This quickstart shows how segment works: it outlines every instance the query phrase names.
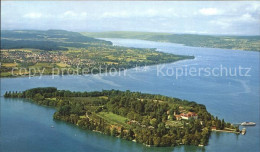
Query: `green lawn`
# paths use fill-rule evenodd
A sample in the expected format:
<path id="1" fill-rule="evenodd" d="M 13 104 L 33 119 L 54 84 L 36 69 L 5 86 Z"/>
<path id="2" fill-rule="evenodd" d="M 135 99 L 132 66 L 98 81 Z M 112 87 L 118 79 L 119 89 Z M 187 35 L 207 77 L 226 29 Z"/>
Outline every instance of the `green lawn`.
<path id="1" fill-rule="evenodd" d="M 115 124 L 124 125 L 122 126 L 128 127 L 128 124 L 124 122 L 128 119 L 124 117 L 113 113 L 111 112 L 99 112 L 97 115 L 105 119 L 106 120 L 108 120 L 111 124 Z"/>

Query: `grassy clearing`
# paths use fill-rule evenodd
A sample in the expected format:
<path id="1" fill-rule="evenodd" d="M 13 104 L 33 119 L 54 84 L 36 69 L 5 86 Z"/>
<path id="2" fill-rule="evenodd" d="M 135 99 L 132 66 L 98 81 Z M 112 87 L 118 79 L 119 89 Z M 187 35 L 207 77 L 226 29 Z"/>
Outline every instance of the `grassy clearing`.
<path id="1" fill-rule="evenodd" d="M 108 99 L 108 97 L 106 96 L 101 96 L 98 98 L 104 99 Z"/>
<path id="2" fill-rule="evenodd" d="M 87 117 L 84 115 L 79 117 L 82 119 L 85 119 Z"/>
<path id="3" fill-rule="evenodd" d="M 9 72 L 1 72 L 1 77 L 8 77 L 13 75 Z"/>
<path id="4" fill-rule="evenodd" d="M 47 98 L 45 99 L 56 101 L 56 98 Z"/>
<path id="5" fill-rule="evenodd" d="M 3 63 L 2 66 L 5 67 L 15 67 L 19 64 L 15 63 Z"/>
<path id="6" fill-rule="evenodd" d="M 65 63 L 57 63 L 55 64 L 61 68 L 69 67 L 71 66 Z"/>
<path id="7" fill-rule="evenodd" d="M 124 125 L 122 126 L 128 127 L 128 124 L 125 123 L 128 119 L 122 116 L 115 114 L 111 112 L 99 112 L 97 115 L 105 119 L 106 120 L 107 120 L 112 124 L 116 125 L 120 124 L 118 125 Z"/>
<path id="8" fill-rule="evenodd" d="M 28 71 L 20 70 L 22 71 L 16 70 L 12 71 L 14 72 L 1 72 L 1 77 L 5 77 L 6 75 L 6 77 L 13 76 L 28 75 L 29 74 Z"/>

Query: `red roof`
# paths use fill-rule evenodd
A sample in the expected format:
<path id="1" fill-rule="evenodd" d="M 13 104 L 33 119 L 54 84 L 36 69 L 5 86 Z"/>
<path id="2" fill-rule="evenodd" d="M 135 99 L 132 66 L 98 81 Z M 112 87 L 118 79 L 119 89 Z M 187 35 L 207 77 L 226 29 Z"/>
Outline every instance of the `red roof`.
<path id="1" fill-rule="evenodd" d="M 196 116 L 198 115 L 194 112 L 190 112 L 186 113 L 182 113 L 179 115 L 186 117 L 191 117 Z"/>
<path id="2" fill-rule="evenodd" d="M 175 117 L 182 117 L 179 115 L 175 115 Z"/>

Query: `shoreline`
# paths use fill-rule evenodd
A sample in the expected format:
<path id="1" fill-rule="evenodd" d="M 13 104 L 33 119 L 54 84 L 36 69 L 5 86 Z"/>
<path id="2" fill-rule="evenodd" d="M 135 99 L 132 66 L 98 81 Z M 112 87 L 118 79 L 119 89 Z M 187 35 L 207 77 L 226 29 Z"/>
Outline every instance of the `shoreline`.
<path id="1" fill-rule="evenodd" d="M 150 144 L 151 142 L 147 140 L 138 140 L 139 138 L 143 136 L 138 136 L 138 133 L 132 131 L 132 135 L 128 135 L 124 133 L 122 134 L 118 131 L 119 124 L 113 125 L 113 121 L 104 119 L 104 121 L 103 121 L 98 117 L 93 113 L 93 116 L 89 119 L 84 120 L 84 118 L 82 117 L 75 118 L 76 120 L 71 121 L 71 113 L 63 115 L 60 111 L 61 110 L 57 110 L 53 115 L 53 119 L 58 120 L 77 126 L 82 129 L 84 130 L 88 130 L 102 134 L 107 134 L 110 136 L 115 136 L 115 137 L 124 139 L 129 140 L 129 138 L 133 142 L 139 143 L 144 145 L 147 147 L 174 147 L 180 145 L 189 145 L 200 146 L 196 144 L 195 144 L 176 141 L 169 143 L 164 144 L 164 143 L 160 142 L 162 141 L 154 143 L 152 140 L 152 144 Z M 50 101 L 49 98 L 40 99 L 36 98 L 30 97 L 30 94 L 33 93 L 40 91 L 42 95 L 43 94 L 47 92 L 53 94 L 54 92 L 56 93 L 52 96 L 59 97 L 59 95 L 55 94 L 60 91 L 55 88 L 51 87 L 48 87 L 44 88 L 38 88 L 30 89 L 22 93 L 16 94 L 18 93 L 9 94 L 5 94 L 4 98 L 23 98 L 28 99 L 34 103 L 41 106 L 44 105 L 48 107 L 53 107 L 50 105 L 57 105 L 56 98 L 55 98 L 56 103 L 53 103 L 48 102 L 46 101 Z M 164 102 L 169 102 L 173 100 L 177 100 L 180 102 L 184 102 L 181 100 L 176 99 L 178 98 L 169 98 L 171 97 L 165 99 L 166 101 Z M 125 92 L 118 92 L 117 96 L 123 96 Z M 150 136 L 154 138 L 158 138 L 161 140 L 161 137 L 157 137 L 157 136 L 153 134 Z M 85 97 L 91 97 L 95 95 L 93 91 L 92 94 L 89 94 Z M 130 129 L 127 126 L 123 131 L 129 132 Z M 165 138 L 166 136 L 168 137 L 173 135 L 171 134 L 165 133 Z M 104 92 L 104 91 L 98 95 L 102 97 L 102 93 L 111 93 L 109 92 Z M 135 127 L 134 129 L 138 129 L 142 131 L 143 132 L 142 128 Z M 99 128 L 98 125 L 99 123 L 99 126 L 103 126 L 103 129 L 96 129 Z M 183 137 L 179 137 L 181 138 L 175 139 L 181 141 Z M 210 134 L 210 130 L 207 129 L 207 134 Z M 201 137 L 197 142 L 201 143 Z M 18 96 L 23 94 L 27 96 L 22 96 Z M 150 94 L 152 98 L 155 95 Z M 111 121 L 111 124 L 110 122 L 104 123 L 106 121 Z M 149 102 L 153 103 L 153 99 Z M 142 94 L 147 96 L 149 95 L 147 94 Z M 136 92 L 132 92 L 133 95 Z M 106 128 L 108 128 L 108 134 Z M 116 130 L 116 133 L 114 133 L 114 130 Z M 207 135 L 207 138 L 209 138 L 209 135 Z M 207 145 L 207 142 L 204 144 Z M 54 107 L 58 107 L 60 106 L 56 106 Z M 74 96 L 77 97 L 78 95 Z M 141 93 L 140 96 L 142 95 Z"/>
<path id="2" fill-rule="evenodd" d="M 218 132 L 232 133 L 238 134 L 242 133 L 240 131 L 238 132 L 230 130 L 221 130 L 211 129 L 211 131 Z"/>
<path id="3" fill-rule="evenodd" d="M 194 47 L 198 48 L 196 47 L 202 48 L 217 49 L 229 50 L 238 51 L 256 52 L 260 53 L 260 51 L 258 50 L 249 50 L 236 48 L 220 47 L 215 47 L 211 46 L 213 47 L 208 46 L 192 45 L 185 44 L 183 43 L 179 43 L 173 42 L 166 40 L 153 40 L 149 39 L 135 38 L 119 37 L 115 38 L 117 37 L 100 37 L 96 36 L 98 37 L 93 36 L 94 38 L 102 40 L 109 39 L 128 39 L 139 40 L 148 41 L 162 43 L 168 43 L 182 45 L 188 47 Z M 95 33 L 94 31 L 93 33 Z"/>
<path id="4" fill-rule="evenodd" d="M 71 76 L 87 76 L 94 75 L 105 74 L 109 75 L 110 73 L 110 75 L 114 73 L 114 72 L 118 72 L 126 70 L 127 72 L 127 70 L 131 70 L 137 67 L 130 67 L 132 68 L 127 68 L 123 70 L 119 68 L 120 69 L 116 69 L 119 71 L 114 71 L 110 72 L 106 71 L 97 72 L 97 73 L 79 74 L 62 74 L 64 75 L 60 74 L 59 75 L 49 74 L 41 74 L 43 75 L 38 74 L 32 75 L 34 76 L 29 76 L 29 74 L 13 76 L 0 76 L 0 79 L 5 78 L 30 78 L 28 79 L 35 77 L 39 77 L 48 76 L 52 77 L 52 76 L 56 77 Z M 195 58 L 195 56 L 189 56 L 185 59 L 182 59 L 171 62 L 162 63 L 146 65 L 142 66 L 138 66 L 138 68 L 154 66 L 158 65 L 169 64 L 175 63 L 181 61 L 190 60 L 194 60 Z M 1 75 L 1 71 L 0 73 Z"/>

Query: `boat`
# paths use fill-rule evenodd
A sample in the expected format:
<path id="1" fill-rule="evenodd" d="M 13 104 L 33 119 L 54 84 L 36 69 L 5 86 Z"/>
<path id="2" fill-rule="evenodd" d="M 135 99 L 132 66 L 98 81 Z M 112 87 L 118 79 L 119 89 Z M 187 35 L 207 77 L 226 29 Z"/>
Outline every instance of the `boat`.
<path id="1" fill-rule="evenodd" d="M 257 124 L 253 122 L 244 122 L 240 124 L 243 126 L 255 126 Z"/>
<path id="2" fill-rule="evenodd" d="M 242 135 L 245 135 L 246 133 L 246 128 L 243 128 L 241 132 Z"/>
<path id="3" fill-rule="evenodd" d="M 51 128 L 54 128 L 54 126 L 51 126 Z"/>

